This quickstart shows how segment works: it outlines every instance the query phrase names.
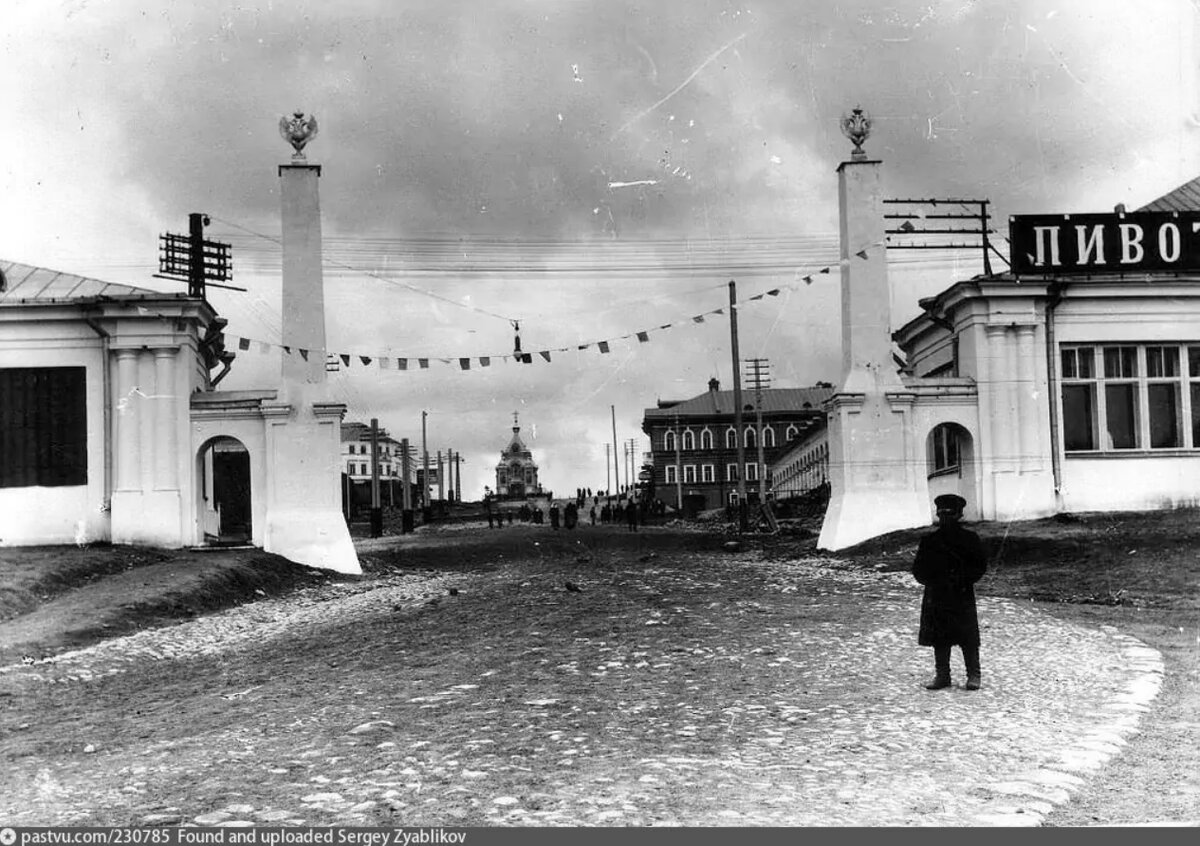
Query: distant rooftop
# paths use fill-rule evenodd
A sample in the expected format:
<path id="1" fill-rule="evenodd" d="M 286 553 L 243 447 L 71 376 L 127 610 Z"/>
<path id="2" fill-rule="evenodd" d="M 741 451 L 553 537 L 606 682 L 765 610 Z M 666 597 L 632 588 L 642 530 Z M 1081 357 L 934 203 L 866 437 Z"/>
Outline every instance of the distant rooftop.
<path id="1" fill-rule="evenodd" d="M 731 414 L 735 412 L 733 390 L 709 390 L 693 398 L 680 401 L 664 401 L 659 403 L 659 407 L 645 410 L 645 418 L 672 418 L 676 416 Z M 821 412 L 822 404 L 835 393 L 832 387 L 820 386 L 804 388 L 769 388 L 762 391 L 762 409 L 764 413 L 811 411 L 815 413 Z M 743 406 L 753 406 L 755 401 L 755 390 L 743 388 L 742 393 Z"/>
<path id="2" fill-rule="evenodd" d="M 1159 198 L 1138 209 L 1138 211 L 1151 212 L 1192 211 L 1200 211 L 1200 177 L 1197 177 Z"/>

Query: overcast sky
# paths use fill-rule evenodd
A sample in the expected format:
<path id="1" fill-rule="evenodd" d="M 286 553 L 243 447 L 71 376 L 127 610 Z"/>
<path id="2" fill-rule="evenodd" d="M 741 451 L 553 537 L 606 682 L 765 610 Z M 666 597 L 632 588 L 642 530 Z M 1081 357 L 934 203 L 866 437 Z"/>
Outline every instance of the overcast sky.
<path id="1" fill-rule="evenodd" d="M 546 484 L 561 493 L 611 483 L 604 461 L 615 406 L 618 444 L 638 438 L 643 408 L 702 392 L 711 376 L 732 388 L 728 316 L 705 314 L 728 305 L 728 280 L 738 280 L 741 356 L 768 358 L 775 387 L 839 381 L 836 167 L 852 149 L 837 127 L 840 115 L 861 104 L 875 119 L 867 153 L 883 161 L 889 198 L 988 198 L 1003 236 L 1009 214 L 1108 211 L 1118 202 L 1136 208 L 1200 174 L 1197 5 L 1189 0 L 1147 2 L 909 2 L 517 2 L 180 2 L 7 0 L 0 36 L 0 258 L 157 289 L 157 235 L 186 230 L 189 211 L 212 215 L 208 236 L 233 243 L 236 280 L 248 293 L 214 291 L 210 297 L 237 336 L 279 343 L 278 166 L 292 154 L 277 132 L 280 117 L 299 108 L 316 116 L 321 131 L 305 152 L 320 165 L 329 349 L 374 359 L 330 376 L 351 421 L 376 417 L 395 436 L 420 440 L 421 410 L 429 411 L 429 448 L 462 452 L 464 495 L 479 496 L 493 474 L 516 409 Z M 916 299 L 982 270 L 977 253 L 890 252 L 895 327 L 917 314 Z M 221 388 L 271 386 L 279 361 L 256 345 L 241 354 Z M 433 359 L 428 371 L 381 370 L 373 360 L 381 356 Z M 513 363 L 513 320 L 534 364 Z"/>

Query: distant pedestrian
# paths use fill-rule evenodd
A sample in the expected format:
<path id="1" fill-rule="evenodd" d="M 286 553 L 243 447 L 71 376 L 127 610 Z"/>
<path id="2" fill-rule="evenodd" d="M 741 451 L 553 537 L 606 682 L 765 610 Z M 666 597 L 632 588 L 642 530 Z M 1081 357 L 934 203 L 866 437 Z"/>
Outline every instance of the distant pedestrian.
<path id="1" fill-rule="evenodd" d="M 564 513 L 564 526 L 568 529 L 574 529 L 578 521 L 578 505 L 574 502 L 570 502 L 565 506 Z"/>
<path id="2" fill-rule="evenodd" d="M 594 505 L 590 508 L 589 515 L 590 519 L 590 523 L 592 526 L 596 525 L 597 514 L 596 513 L 596 508 Z"/>
<path id="3" fill-rule="evenodd" d="M 560 512 L 557 503 L 551 503 L 549 510 L 549 516 L 552 529 L 557 530 L 559 527 Z"/>
<path id="4" fill-rule="evenodd" d="M 631 497 L 624 508 L 627 525 L 628 531 L 637 531 L 638 517 L 638 511 L 636 502 Z"/>
<path id="5" fill-rule="evenodd" d="M 939 528 L 921 540 L 912 570 L 914 578 L 924 586 L 918 644 L 934 648 L 936 675 L 925 687 L 931 691 L 951 686 L 950 662 L 952 647 L 958 645 L 963 655 L 967 675 L 966 690 L 978 690 L 981 685 L 980 640 L 974 585 L 985 575 L 987 562 L 979 536 L 960 525 L 966 501 L 958 495 L 944 494 L 934 499 Z"/>

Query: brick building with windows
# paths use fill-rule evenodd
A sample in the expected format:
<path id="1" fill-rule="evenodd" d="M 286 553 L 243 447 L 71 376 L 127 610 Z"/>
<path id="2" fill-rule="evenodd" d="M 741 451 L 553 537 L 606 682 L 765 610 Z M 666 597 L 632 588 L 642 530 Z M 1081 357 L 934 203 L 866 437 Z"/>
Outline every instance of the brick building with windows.
<path id="1" fill-rule="evenodd" d="M 770 469 L 777 459 L 803 438 L 826 423 L 822 405 L 834 391 L 828 383 L 808 388 L 775 388 L 762 390 L 762 426 L 763 466 L 759 465 L 756 397 L 753 391 L 742 391 L 743 410 L 741 439 L 744 446 L 744 467 L 739 469 L 737 450 L 739 436 L 735 427 L 734 391 L 722 391 L 716 378 L 709 381 L 708 391 L 690 399 L 678 401 L 659 400 L 656 407 L 644 410 L 642 429 L 649 438 L 656 494 L 666 504 L 694 511 L 719 507 L 737 500 L 739 471 L 745 474 L 747 498 L 753 501 L 771 490 Z"/>

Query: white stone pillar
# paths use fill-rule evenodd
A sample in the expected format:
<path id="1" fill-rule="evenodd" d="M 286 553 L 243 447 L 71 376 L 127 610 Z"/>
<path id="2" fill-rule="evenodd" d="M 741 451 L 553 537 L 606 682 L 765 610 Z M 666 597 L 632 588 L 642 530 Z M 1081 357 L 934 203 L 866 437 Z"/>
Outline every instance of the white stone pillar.
<path id="1" fill-rule="evenodd" d="M 155 411 L 155 488 L 161 490 L 178 490 L 178 459 L 177 450 L 178 400 L 176 388 L 175 371 L 177 348 L 154 348 L 155 374 L 154 405 Z"/>
<path id="2" fill-rule="evenodd" d="M 1017 339 L 1015 327 L 1007 327 L 1001 338 L 1004 352 L 1005 372 L 1004 382 L 1006 418 L 1008 422 L 1006 428 L 1009 440 L 1010 454 L 1009 470 L 1016 472 L 1023 466 L 1026 459 L 1022 437 L 1023 424 L 1021 418 L 1021 386 L 1019 382 L 1019 365 L 1017 353 Z"/>
<path id="3" fill-rule="evenodd" d="M 154 396 L 155 376 L 153 358 L 139 350 L 136 367 L 138 387 L 132 399 L 138 420 L 138 443 L 140 474 L 139 488 L 142 492 L 153 490 L 155 478 L 156 442 L 155 433 L 156 401 L 150 398 Z"/>
<path id="4" fill-rule="evenodd" d="M 986 337 L 985 359 L 988 365 L 987 380 L 991 408 L 989 416 L 991 425 L 993 472 L 1002 472 L 1008 469 L 1015 449 L 1010 417 L 1010 397 L 1008 389 L 1011 379 L 1008 369 L 1008 359 L 1005 342 L 1005 327 L 1001 325 L 987 325 L 985 329 Z"/>
<path id="5" fill-rule="evenodd" d="M 140 466 L 138 448 L 138 412 L 136 404 L 137 374 L 137 349 L 118 349 L 115 353 L 117 361 L 116 419 L 117 423 L 117 490 L 138 490 L 140 483 Z"/>
<path id="6" fill-rule="evenodd" d="M 1018 412 L 1020 423 L 1020 439 L 1022 459 L 1020 469 L 1036 470 L 1042 467 L 1042 451 L 1039 434 L 1040 408 L 1037 395 L 1034 355 L 1034 339 L 1035 327 L 1029 323 L 1017 327 L 1017 352 L 1019 367 L 1019 403 Z"/>
<path id="7" fill-rule="evenodd" d="M 322 239 L 318 185 L 321 168 L 318 164 L 294 164 L 280 165 L 282 228 L 282 344 L 290 348 L 291 354 L 283 353 L 282 372 L 285 392 L 291 392 L 290 400 L 301 404 L 301 396 L 311 396 L 318 401 L 323 398 L 320 393 L 314 394 L 304 386 L 325 384 L 325 316 L 323 302 Z M 299 350 L 308 350 L 306 361 Z"/>

